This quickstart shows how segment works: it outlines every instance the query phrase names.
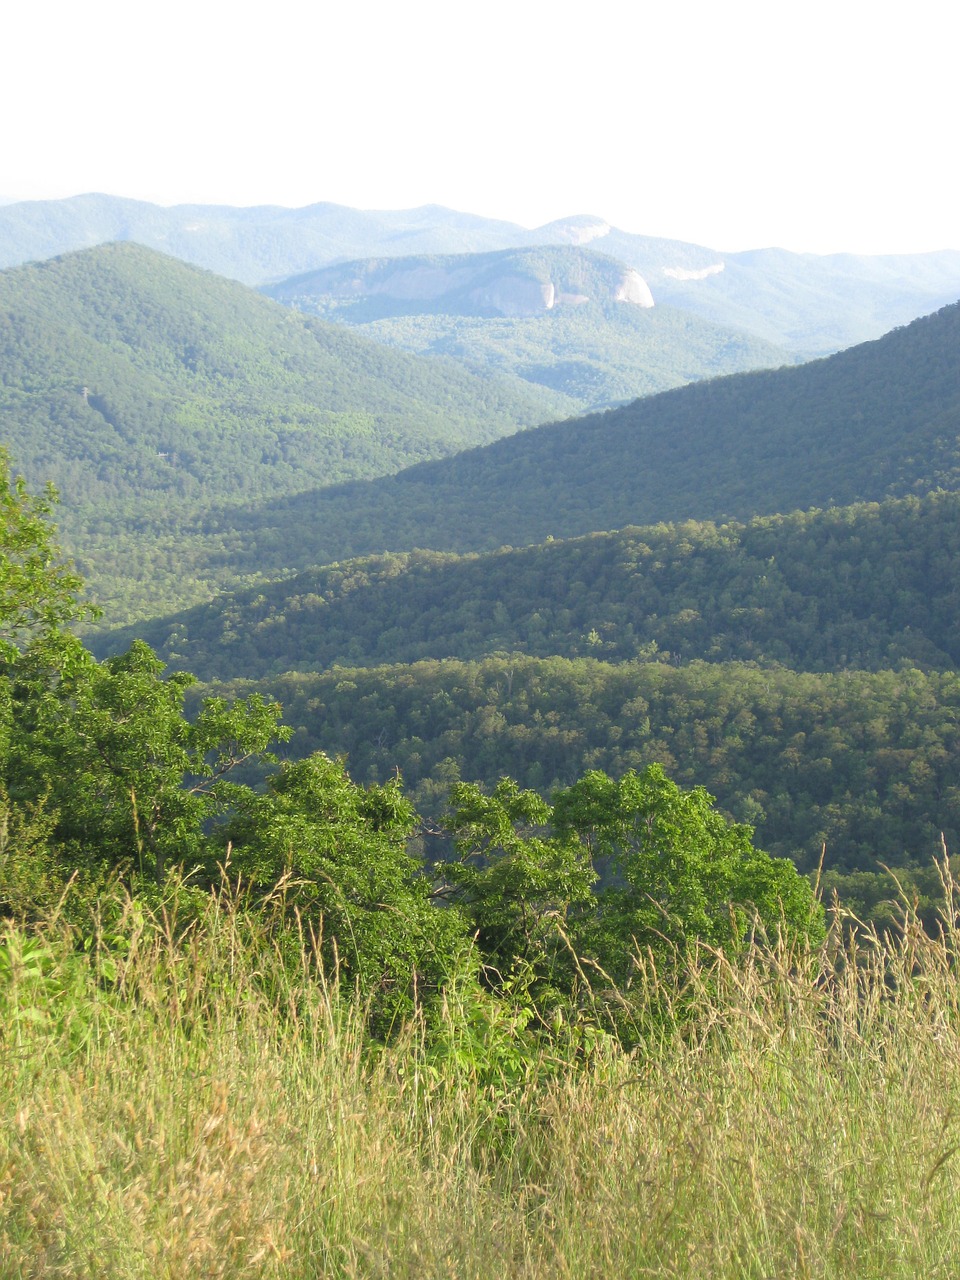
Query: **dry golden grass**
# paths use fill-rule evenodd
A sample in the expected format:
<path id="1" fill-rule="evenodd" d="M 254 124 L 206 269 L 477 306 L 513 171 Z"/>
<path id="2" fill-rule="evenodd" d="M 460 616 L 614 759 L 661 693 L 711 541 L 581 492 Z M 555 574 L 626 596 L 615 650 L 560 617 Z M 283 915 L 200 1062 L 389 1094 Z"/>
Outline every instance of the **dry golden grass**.
<path id="1" fill-rule="evenodd" d="M 960 998 L 952 902 L 942 938 L 929 939 L 907 912 L 902 935 L 892 941 L 867 934 L 809 955 L 758 949 L 735 964 L 705 952 L 683 991 L 656 991 L 664 1030 L 631 1055 L 609 1049 L 533 1063 L 526 1081 L 500 1086 L 459 1059 L 448 1063 L 415 1025 L 382 1053 L 366 1043 L 362 1015 L 304 961 L 294 978 L 228 899 L 213 899 L 185 938 L 173 923 L 127 911 L 110 936 L 128 939 L 126 952 L 101 954 L 102 976 L 54 919 L 35 935 L 7 925 L 0 979 L 0 1277 L 183 1280 L 194 1277 L 570 1277 L 777 1277 L 956 1277 L 960 1272 Z"/>

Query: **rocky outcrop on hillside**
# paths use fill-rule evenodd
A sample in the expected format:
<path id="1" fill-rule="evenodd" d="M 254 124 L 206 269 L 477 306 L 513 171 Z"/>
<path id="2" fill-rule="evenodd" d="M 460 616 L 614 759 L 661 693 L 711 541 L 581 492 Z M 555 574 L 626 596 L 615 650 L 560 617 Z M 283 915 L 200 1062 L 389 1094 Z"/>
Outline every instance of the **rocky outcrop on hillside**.
<path id="1" fill-rule="evenodd" d="M 365 301 L 372 306 L 377 299 L 403 304 L 415 303 L 425 311 L 478 316 L 529 317 L 561 307 L 613 302 L 646 308 L 654 307 L 654 299 L 645 279 L 637 270 L 604 256 L 574 247 L 550 247 L 483 254 L 389 259 L 368 259 L 327 268 L 285 282 L 268 290 L 273 297 L 292 303 L 326 300 L 333 305 Z"/>

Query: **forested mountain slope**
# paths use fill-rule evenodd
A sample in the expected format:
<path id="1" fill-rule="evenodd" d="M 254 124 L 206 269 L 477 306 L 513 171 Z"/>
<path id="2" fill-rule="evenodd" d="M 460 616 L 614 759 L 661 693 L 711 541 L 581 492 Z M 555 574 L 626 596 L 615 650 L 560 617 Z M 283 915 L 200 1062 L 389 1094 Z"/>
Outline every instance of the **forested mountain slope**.
<path id="1" fill-rule="evenodd" d="M 938 494 L 722 525 L 688 521 L 464 557 L 424 551 L 353 560 L 319 569 L 101 638 L 98 649 L 123 648 L 135 634 L 147 639 L 172 667 L 193 671 L 204 679 L 263 675 L 288 670 L 414 662 L 426 659 L 480 659 L 493 652 L 628 660 L 644 656 L 675 664 L 698 659 L 779 664 L 798 670 L 883 669 L 905 662 L 947 670 L 960 665 L 960 492 Z"/>
<path id="2" fill-rule="evenodd" d="M 730 815 L 755 826 L 759 847 L 794 859 L 803 870 L 815 869 L 825 843 L 827 867 L 868 870 L 915 861 L 927 866 L 941 848 L 941 831 L 952 851 L 960 846 L 960 795 L 956 766 L 960 751 L 960 679 L 954 672 L 926 673 L 911 669 L 877 672 L 803 673 L 739 664 L 690 663 L 679 668 L 656 662 L 607 663 L 590 659 L 538 658 L 515 654 L 468 663 L 452 660 L 362 669 L 341 667 L 319 674 L 303 673 L 209 687 L 202 692 L 224 694 L 258 691 L 281 700 L 294 734 L 285 751 L 297 758 L 318 747 L 348 756 L 351 773 L 357 780 L 389 779 L 398 769 L 426 815 L 443 812 L 450 783 L 460 777 L 493 785 L 504 775 L 547 794 L 592 768 L 616 776 L 658 760 L 677 782 L 704 785 Z"/>
<path id="3" fill-rule="evenodd" d="M 115 244 L 0 273 L 0 407 L 3 442 L 33 487 L 52 479 L 62 491 L 61 524 L 73 547 L 83 514 L 149 531 L 151 514 L 165 520 L 222 503 L 284 494 L 353 477 L 381 474 L 515 430 L 567 407 L 565 399 L 506 377 L 473 375 L 454 362 L 423 361 L 290 311 L 245 287 L 133 244 Z"/>
<path id="4" fill-rule="evenodd" d="M 794 354 L 742 331 L 722 327 L 675 308 L 655 306 L 645 281 L 637 272 L 610 258 L 576 246 L 537 247 L 481 254 L 420 256 L 350 262 L 292 278 L 263 290 L 270 296 L 313 314 L 353 326 L 376 340 L 422 354 L 443 354 L 511 374 L 576 398 L 587 410 L 715 375 L 797 362 Z"/>
<path id="5" fill-rule="evenodd" d="M 170 572 L 174 556 L 182 572 L 208 574 L 211 565 L 228 566 L 230 574 L 270 578 L 302 568 L 389 550 L 478 551 L 663 521 L 750 519 L 755 516 L 960 488 L 960 306 L 954 305 L 873 342 L 797 368 L 737 375 L 677 389 L 609 412 L 539 428 L 383 479 L 339 486 L 239 508 L 221 508 L 144 548 L 129 546 L 113 572 Z M 116 545 L 104 531 L 91 527 L 85 543 L 105 566 Z"/>

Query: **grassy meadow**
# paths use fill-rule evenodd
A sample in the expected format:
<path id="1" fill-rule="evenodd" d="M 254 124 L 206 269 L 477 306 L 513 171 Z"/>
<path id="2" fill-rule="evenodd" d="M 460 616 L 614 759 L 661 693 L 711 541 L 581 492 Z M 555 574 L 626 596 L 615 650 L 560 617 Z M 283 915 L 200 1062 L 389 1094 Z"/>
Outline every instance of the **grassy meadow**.
<path id="1" fill-rule="evenodd" d="M 609 1038 L 555 1026 L 537 1054 L 513 1055 L 520 1015 L 451 982 L 443 1002 L 378 1045 L 365 1031 L 363 1008 L 315 966 L 313 939 L 277 931 L 227 890 L 197 899 L 189 917 L 178 918 L 174 897 L 150 910 L 119 895 L 101 901 L 85 930 L 59 906 L 31 924 L 5 921 L 0 949 L 0 1274 L 5 1277 L 148 1277 L 614 1277 L 949 1277 L 960 1273 L 960 1003 L 954 887 L 947 861 L 943 930 L 931 938 L 904 907 L 903 929 L 883 939 L 836 916 L 826 947 L 806 954 L 758 945 L 735 962 L 703 950 L 669 987 L 639 956 L 632 1005 L 647 1022 L 641 1047 L 627 1054 Z"/>

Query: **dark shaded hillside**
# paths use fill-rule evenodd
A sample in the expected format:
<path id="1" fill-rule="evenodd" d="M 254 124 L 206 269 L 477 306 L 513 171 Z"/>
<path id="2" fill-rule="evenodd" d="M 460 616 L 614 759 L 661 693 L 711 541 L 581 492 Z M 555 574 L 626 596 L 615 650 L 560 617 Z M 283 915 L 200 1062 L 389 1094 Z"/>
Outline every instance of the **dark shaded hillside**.
<path id="1" fill-rule="evenodd" d="M 646 656 L 673 663 L 692 660 L 773 662 L 800 670 L 879 669 L 907 661 L 945 670 L 960 664 L 960 492 L 939 494 L 721 526 L 690 521 L 467 557 L 421 551 L 343 562 L 102 638 L 99 648 L 122 649 L 135 634 L 147 639 L 173 667 L 190 670 L 204 679 L 353 665 L 412 662 L 432 658 L 478 659 L 497 651 L 628 660 Z"/>
<path id="2" fill-rule="evenodd" d="M 954 305 L 873 342 L 797 368 L 740 375 L 681 388 L 605 413 L 528 431 L 452 458 L 413 467 L 394 477 L 313 492 L 239 509 L 217 511 L 178 531 L 177 554 L 199 574 L 215 563 L 261 578 L 360 555 L 422 547 L 447 551 L 488 550 L 661 521 L 733 519 L 960 488 L 960 306 Z M 91 529 L 90 553 L 109 558 L 112 546 Z M 155 568 L 163 569 L 164 543 L 150 546 Z"/>

